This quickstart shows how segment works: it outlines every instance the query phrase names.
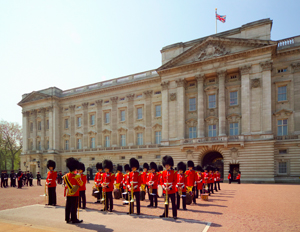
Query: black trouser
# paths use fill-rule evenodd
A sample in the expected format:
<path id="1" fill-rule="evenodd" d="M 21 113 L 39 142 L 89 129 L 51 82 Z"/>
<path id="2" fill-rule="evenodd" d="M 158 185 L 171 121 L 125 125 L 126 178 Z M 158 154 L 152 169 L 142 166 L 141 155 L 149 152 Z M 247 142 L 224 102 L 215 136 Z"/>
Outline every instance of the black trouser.
<path id="1" fill-rule="evenodd" d="M 150 192 L 148 186 L 146 185 L 145 198 L 146 200 L 146 191 L 148 194 L 148 198 L 150 201 Z"/>
<path id="2" fill-rule="evenodd" d="M 240 179 L 236 180 L 238 181 L 238 184 L 240 184 Z"/>
<path id="3" fill-rule="evenodd" d="M 5 182 L 5 187 L 8 187 L 8 179 L 6 179 Z"/>
<path id="4" fill-rule="evenodd" d="M 71 216 L 71 221 L 74 222 L 78 220 L 77 217 L 78 198 L 78 196 L 67 196 L 67 198 L 65 210 L 65 221 L 70 221 L 70 214 Z"/>
<path id="5" fill-rule="evenodd" d="M 213 187 L 213 183 L 210 183 L 209 186 L 209 191 L 214 194 Z"/>
<path id="6" fill-rule="evenodd" d="M 113 201 L 112 192 L 106 192 L 105 195 L 105 211 L 108 211 L 108 209 L 111 210 L 113 210 Z"/>
<path id="7" fill-rule="evenodd" d="M 82 208 L 86 208 L 86 197 L 85 190 L 81 191 L 79 193 L 79 206 L 81 209 L 81 200 L 82 202 Z"/>
<path id="8" fill-rule="evenodd" d="M 177 209 L 181 208 L 180 207 L 180 196 L 178 192 L 177 193 Z M 183 209 L 186 209 L 186 197 L 182 196 L 181 198 L 182 198 L 183 205 Z M 182 192 L 182 195 L 186 195 L 186 192 Z"/>
<path id="9" fill-rule="evenodd" d="M 100 202 L 100 199 L 102 199 L 102 187 L 97 188 L 99 189 L 99 193 L 97 193 L 97 202 Z"/>
<path id="10" fill-rule="evenodd" d="M 12 187 L 16 187 L 16 179 L 11 179 L 11 183 L 10 186 Z"/>
<path id="11" fill-rule="evenodd" d="M 33 186 L 33 180 L 31 178 L 29 181 L 30 186 Z"/>
<path id="12" fill-rule="evenodd" d="M 222 190 L 220 188 L 220 181 L 217 181 L 218 186 L 218 190 Z"/>
<path id="13" fill-rule="evenodd" d="M 169 198 L 168 200 L 169 204 L 167 205 L 165 205 L 165 210 L 163 215 L 166 217 L 168 217 L 168 215 L 170 200 L 171 198 L 172 205 L 173 217 L 177 217 L 177 207 L 175 203 L 175 193 L 171 193 L 173 194 L 168 194 L 168 198 Z M 165 199 L 166 201 L 166 197 L 165 195 Z"/>
<path id="14" fill-rule="evenodd" d="M 140 214 L 140 191 L 136 192 L 133 193 L 133 194 L 135 197 L 136 206 L 137 210 L 137 214 Z M 130 203 L 132 202 L 128 203 L 130 204 L 130 210 L 133 214 L 134 213 L 134 202 Z M 131 200 L 131 194 L 132 193 L 128 192 L 129 193 L 129 197 Z M 133 208 L 131 208 L 132 206 Z"/>
<path id="15" fill-rule="evenodd" d="M 217 186 L 217 182 L 215 180 L 214 185 L 214 190 L 218 192 Z"/>
<path id="16" fill-rule="evenodd" d="M 155 203 L 155 207 L 157 207 L 157 189 L 152 189 L 152 194 L 156 194 L 155 195 L 151 195 L 149 191 L 150 205 L 153 206 L 153 203 Z M 154 199 L 154 202 L 153 201 Z"/>
<path id="17" fill-rule="evenodd" d="M 22 179 L 20 180 L 18 180 L 18 188 L 22 188 Z"/>
<path id="18" fill-rule="evenodd" d="M 56 187 L 48 187 L 48 204 L 51 205 L 56 205 Z"/>
<path id="19" fill-rule="evenodd" d="M 41 179 L 37 179 L 37 185 L 41 185 Z"/>
<path id="20" fill-rule="evenodd" d="M 231 179 L 229 179 L 229 184 L 231 184 Z"/>
<path id="21" fill-rule="evenodd" d="M 196 203 L 196 194 L 197 190 L 196 192 L 196 187 L 195 185 L 192 189 L 193 195 L 193 203 Z"/>
<path id="22" fill-rule="evenodd" d="M 4 187 L 5 187 L 5 180 L 3 179 L 1 179 L 1 188 Z"/>

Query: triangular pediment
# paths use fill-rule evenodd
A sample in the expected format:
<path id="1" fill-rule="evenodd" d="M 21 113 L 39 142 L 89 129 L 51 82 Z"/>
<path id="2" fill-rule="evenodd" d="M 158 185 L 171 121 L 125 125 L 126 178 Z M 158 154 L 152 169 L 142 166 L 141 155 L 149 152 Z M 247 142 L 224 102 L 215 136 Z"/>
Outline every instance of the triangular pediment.
<path id="1" fill-rule="evenodd" d="M 39 100 L 46 99 L 49 97 L 50 97 L 50 95 L 44 94 L 39 92 L 33 91 L 19 102 L 18 105 L 21 105 L 28 102 L 31 102 Z"/>
<path id="2" fill-rule="evenodd" d="M 201 62 L 238 54 L 242 54 L 249 51 L 270 46 L 274 46 L 274 49 L 276 49 L 277 43 L 269 40 L 240 39 L 234 38 L 209 37 L 206 39 L 196 44 L 190 48 L 169 61 L 156 70 L 159 72 L 167 69 L 183 66 L 188 64 L 197 63 L 201 63 Z"/>

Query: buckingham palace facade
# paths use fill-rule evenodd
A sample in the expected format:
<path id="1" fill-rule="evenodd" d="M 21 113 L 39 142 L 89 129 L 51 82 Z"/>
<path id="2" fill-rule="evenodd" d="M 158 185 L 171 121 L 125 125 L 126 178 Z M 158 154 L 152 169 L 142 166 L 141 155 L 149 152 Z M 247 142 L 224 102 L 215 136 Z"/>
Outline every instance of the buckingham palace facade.
<path id="1" fill-rule="evenodd" d="M 172 155 L 176 164 L 180 161 L 192 160 L 197 164 L 203 165 L 212 164 L 220 168 L 225 181 L 228 171 L 241 171 L 243 182 L 299 182 L 300 172 L 300 36 L 277 41 L 271 40 L 272 19 L 262 19 L 225 32 L 190 41 L 173 44 L 162 48 L 162 65 L 156 69 L 67 90 L 52 87 L 23 95 L 18 105 L 22 107 L 23 119 L 23 152 L 21 156 L 21 170 L 30 170 L 35 173 L 39 171 L 45 177 L 47 170 L 46 165 L 48 158 L 56 161 L 58 171 L 66 171 L 65 160 L 71 156 L 80 159 L 88 168 L 94 168 L 97 163 L 109 158 L 115 165 L 128 163 L 131 157 L 137 158 L 141 164 L 153 161 L 160 165 L 163 155 Z"/>

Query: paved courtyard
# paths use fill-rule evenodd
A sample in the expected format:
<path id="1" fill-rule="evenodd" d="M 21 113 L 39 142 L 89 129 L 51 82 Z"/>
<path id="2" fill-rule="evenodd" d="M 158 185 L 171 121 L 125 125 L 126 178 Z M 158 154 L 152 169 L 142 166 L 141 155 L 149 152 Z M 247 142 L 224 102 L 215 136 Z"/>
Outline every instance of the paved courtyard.
<path id="1" fill-rule="evenodd" d="M 98 210 L 103 207 L 92 203 L 96 200 L 91 195 L 91 190 L 93 183 L 92 181 L 87 187 L 87 210 L 80 210 L 80 219 L 84 220 L 84 224 L 76 225 L 66 224 L 64 221 L 64 208 L 65 200 L 63 196 L 63 187 L 57 186 L 58 207 L 50 207 L 44 206 L 45 198 L 42 196 L 44 192 L 44 187 L 36 186 L 19 189 L 10 188 L 4 189 L 0 188 L 0 231 L 129 231 L 133 232 L 138 231 L 183 231 L 187 230 L 198 231 L 300 231 L 300 185 L 284 184 L 243 184 L 239 185 L 235 183 L 231 184 L 221 184 L 221 190 L 210 197 L 208 202 L 197 199 L 197 205 L 193 205 L 187 206 L 188 211 L 179 210 L 178 215 L 179 219 L 175 222 L 172 218 L 166 219 L 161 219 L 158 217 L 163 211 L 163 199 L 159 198 L 159 205 L 157 209 L 145 207 L 149 204 L 148 200 L 141 202 L 141 216 L 130 216 L 126 214 L 128 206 L 122 206 L 122 200 L 114 200 L 114 209 L 112 213 L 103 213 Z"/>

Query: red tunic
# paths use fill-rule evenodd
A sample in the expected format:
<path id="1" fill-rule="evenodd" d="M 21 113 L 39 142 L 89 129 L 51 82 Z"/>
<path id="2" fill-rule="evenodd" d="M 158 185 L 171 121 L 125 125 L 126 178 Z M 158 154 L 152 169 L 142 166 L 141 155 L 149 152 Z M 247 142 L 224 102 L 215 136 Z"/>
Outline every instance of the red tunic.
<path id="1" fill-rule="evenodd" d="M 208 177 L 209 177 L 207 172 L 204 172 L 203 175 L 204 179 L 204 183 L 207 184 L 209 183 Z"/>
<path id="2" fill-rule="evenodd" d="M 147 172 L 143 172 L 142 177 L 142 184 L 145 184 L 146 186 L 147 182 L 148 174 L 150 173 Z"/>
<path id="3" fill-rule="evenodd" d="M 127 183 L 127 187 L 130 188 L 131 188 L 131 184 L 133 183 L 134 192 L 140 192 L 140 187 L 142 183 L 142 175 L 137 171 L 133 172 L 133 171 L 129 173 L 129 177 Z"/>
<path id="4" fill-rule="evenodd" d="M 212 173 L 208 173 L 208 183 L 213 183 L 213 174 Z"/>
<path id="5" fill-rule="evenodd" d="M 173 189 L 168 190 L 168 194 L 172 194 L 176 192 L 177 175 L 177 172 L 173 170 L 164 170 L 162 174 L 161 184 L 164 189 L 165 189 L 167 185 L 167 187 L 171 187 Z"/>
<path id="6" fill-rule="evenodd" d="M 79 196 L 79 189 L 75 192 L 72 191 L 73 186 L 77 185 L 77 186 L 81 187 L 83 184 L 83 183 L 79 174 L 75 174 L 74 172 L 69 172 L 71 173 L 68 173 L 63 177 L 66 184 L 65 190 L 66 189 L 68 190 L 66 194 L 67 194 L 68 197 L 73 197 Z"/>
<path id="7" fill-rule="evenodd" d="M 125 190 L 126 190 L 127 183 L 128 181 L 129 176 L 127 173 L 123 175 L 122 183 L 124 191 Z"/>
<path id="8" fill-rule="evenodd" d="M 123 178 L 123 174 L 121 173 L 116 173 L 115 175 L 115 179 L 116 183 L 120 183 L 121 185 Z"/>
<path id="9" fill-rule="evenodd" d="M 242 174 L 238 174 L 236 178 L 238 181 L 240 179 L 241 175 Z"/>
<path id="10" fill-rule="evenodd" d="M 202 189 L 203 185 L 202 173 L 196 173 L 196 179 L 197 189 L 200 190 Z"/>
<path id="11" fill-rule="evenodd" d="M 101 179 L 102 190 L 105 192 L 112 192 L 113 190 L 113 186 L 115 178 L 115 175 L 111 173 L 102 173 L 102 181 Z"/>
<path id="12" fill-rule="evenodd" d="M 87 176 L 83 174 L 81 174 L 81 179 L 83 183 L 83 184 L 84 185 L 80 186 L 79 191 L 85 191 L 86 190 Z"/>
<path id="13" fill-rule="evenodd" d="M 48 187 L 56 187 L 57 172 L 55 171 L 49 171 L 47 175 L 46 182 L 48 185 Z"/>
<path id="14" fill-rule="evenodd" d="M 152 189 L 157 189 L 158 185 L 158 180 L 159 174 L 154 172 L 155 173 L 148 173 L 147 184 L 150 189 L 151 186 L 152 184 Z"/>
<path id="15" fill-rule="evenodd" d="M 95 177 L 94 181 L 97 186 L 99 187 L 101 183 L 102 175 L 101 177 L 102 173 L 103 172 L 97 172 L 95 176 Z"/>
<path id="16" fill-rule="evenodd" d="M 228 180 L 231 179 L 231 174 L 229 172 L 228 176 Z"/>
<path id="17" fill-rule="evenodd" d="M 188 170 L 184 173 L 187 175 L 187 186 L 194 186 L 195 184 L 195 182 L 196 174 L 194 170 Z"/>
<path id="18" fill-rule="evenodd" d="M 217 172 L 216 175 L 216 180 L 218 183 L 221 179 L 221 176 L 219 172 Z"/>
<path id="19" fill-rule="evenodd" d="M 183 187 L 182 192 L 186 192 L 186 185 L 187 179 L 185 174 L 184 173 L 182 174 L 177 173 L 177 179 L 176 188 L 176 192 L 178 192 L 178 188 L 181 187 L 182 189 Z"/>

